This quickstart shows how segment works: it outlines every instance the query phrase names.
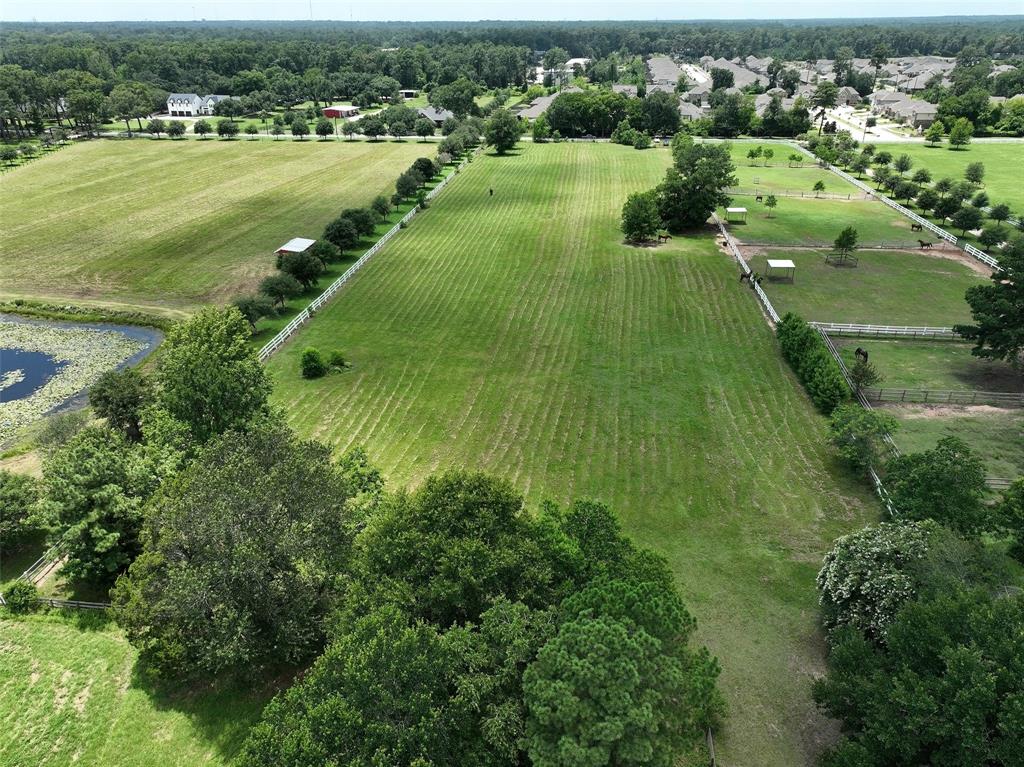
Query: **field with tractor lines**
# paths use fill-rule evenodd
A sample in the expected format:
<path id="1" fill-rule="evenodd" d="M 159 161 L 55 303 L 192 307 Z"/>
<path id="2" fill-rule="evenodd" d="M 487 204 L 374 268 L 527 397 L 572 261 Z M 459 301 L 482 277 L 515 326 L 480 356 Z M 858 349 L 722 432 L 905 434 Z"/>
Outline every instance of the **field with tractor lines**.
<path id="1" fill-rule="evenodd" d="M 815 713 L 809 686 L 824 664 L 813 577 L 834 537 L 862 525 L 879 513 L 866 490 L 833 464 L 822 445 L 827 428 L 789 372 L 754 301 L 736 281 L 737 267 L 717 249 L 711 232 L 648 248 L 626 247 L 617 226 L 626 194 L 654 186 L 669 163 L 669 153 L 604 144 L 527 145 L 511 157 L 481 156 L 269 364 L 276 400 L 297 430 L 343 448 L 362 444 L 394 485 L 414 484 L 439 467 L 462 465 L 498 472 L 526 491 L 530 503 L 586 497 L 607 501 L 638 540 L 666 554 L 699 626 L 699 638 L 720 658 L 729 713 L 716 741 L 722 763 L 735 767 L 808 765 L 832 729 Z M 307 382 L 299 374 L 299 356 L 306 346 L 342 350 L 353 366 L 346 372 Z"/>
<path id="2" fill-rule="evenodd" d="M 318 238 L 326 224 L 345 208 L 365 206 L 378 194 L 391 194 L 396 177 L 418 156 L 434 154 L 434 149 L 415 142 L 172 141 L 166 140 L 98 141 L 72 146 L 0 178 L 0 252 L 10 255 L 0 267 L 0 297 L 97 302 L 174 313 L 188 312 L 205 303 L 223 303 L 255 287 L 261 278 L 274 271 L 273 251 L 294 236 Z"/>

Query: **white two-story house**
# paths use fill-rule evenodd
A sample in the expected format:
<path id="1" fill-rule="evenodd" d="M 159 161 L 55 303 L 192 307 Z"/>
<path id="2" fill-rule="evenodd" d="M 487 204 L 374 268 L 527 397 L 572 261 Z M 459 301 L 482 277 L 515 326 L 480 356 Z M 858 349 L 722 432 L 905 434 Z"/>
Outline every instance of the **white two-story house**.
<path id="1" fill-rule="evenodd" d="M 167 101 L 167 114 L 172 117 L 190 117 L 210 115 L 214 113 L 215 104 L 230 97 L 225 95 L 210 95 L 202 96 L 192 93 L 175 93 L 169 95 Z"/>

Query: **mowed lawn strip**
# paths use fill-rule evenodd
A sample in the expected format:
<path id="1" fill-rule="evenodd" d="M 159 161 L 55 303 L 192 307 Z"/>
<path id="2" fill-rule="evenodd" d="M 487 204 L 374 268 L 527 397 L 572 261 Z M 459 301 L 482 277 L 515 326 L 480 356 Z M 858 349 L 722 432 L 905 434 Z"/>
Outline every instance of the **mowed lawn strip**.
<path id="1" fill-rule="evenodd" d="M 1017 393 L 1024 392 L 1024 372 L 1015 370 L 1006 362 L 981 358 L 971 355 L 971 344 L 943 340 L 925 341 L 862 338 L 836 338 L 836 344 L 848 365 L 855 363 L 854 350 L 859 347 L 868 351 L 870 361 L 884 378 L 879 385 L 883 387 L 943 390 L 968 390 Z"/>
<path id="2" fill-rule="evenodd" d="M 396 177 L 419 155 L 433 156 L 435 148 L 413 142 L 324 142 L 168 141 L 94 141 L 66 149 L 0 178 L 0 296 L 71 300 L 88 299 L 143 307 L 191 310 L 205 303 L 226 302 L 236 295 L 254 289 L 261 278 L 273 272 L 274 250 L 293 236 L 318 238 L 325 224 L 346 207 L 366 206 L 377 194 L 391 194 Z"/>
<path id="3" fill-rule="evenodd" d="M 796 266 L 793 282 L 765 279 L 762 285 L 779 314 L 791 311 L 811 321 L 889 325 L 935 326 L 946 327 L 971 320 L 970 310 L 964 296 L 967 287 L 988 281 L 985 276 L 956 260 L 918 252 L 890 250 L 862 250 L 857 252 L 858 266 L 837 266 L 825 263 L 825 257 L 830 250 L 790 250 L 782 248 L 766 250 L 764 254 L 747 258 L 751 268 L 762 275 L 766 275 L 768 259 L 791 259 Z"/>
<path id="4" fill-rule="evenodd" d="M 97 622 L 98 615 L 82 613 L 72 618 L 39 616 L 18 620 L 0 619 L 0 647 L 4 656 L 0 668 L 0 726 L 5 734 L 0 740 L 0 763 L 8 767 L 57 767 L 74 763 L 110 767 L 212 767 L 229 764 L 272 691 L 184 691 L 170 695 L 147 689 L 134 674 L 136 653 L 116 627 Z"/>
<path id="5" fill-rule="evenodd" d="M 299 432 L 331 442 L 339 450 L 362 443 L 393 485 L 414 484 L 437 469 L 458 464 L 497 472 L 527 492 L 530 502 L 591 497 L 609 502 L 634 537 L 666 554 L 700 624 L 700 638 L 721 658 L 729 715 L 716 740 L 723 762 L 738 767 L 806 764 L 831 729 L 816 713 L 810 697 L 811 678 L 824 668 L 813 577 L 834 538 L 875 518 L 879 511 L 866 491 L 827 459 L 825 422 L 813 409 L 784 364 L 755 303 L 736 282 L 733 262 L 716 249 L 711 233 L 652 248 L 627 248 L 617 227 L 626 194 L 651 187 L 662 176 L 669 154 L 601 144 L 528 145 L 514 157 L 479 157 L 450 189 L 385 250 L 269 364 L 277 400 Z M 313 382 L 300 379 L 297 359 L 306 346 L 342 350 L 354 368 Z"/>
<path id="6" fill-rule="evenodd" d="M 888 151 L 895 157 L 907 153 L 914 161 L 914 169 L 925 168 L 931 171 L 934 181 L 944 177 L 962 180 L 966 165 L 979 161 L 985 166 L 984 189 L 988 194 L 993 204 L 1006 203 L 1017 216 L 1024 215 L 1024 187 L 1021 182 L 1024 165 L 1024 142 L 975 142 L 962 149 L 952 149 L 946 144 L 931 147 L 921 144 L 878 144 L 877 149 Z"/>

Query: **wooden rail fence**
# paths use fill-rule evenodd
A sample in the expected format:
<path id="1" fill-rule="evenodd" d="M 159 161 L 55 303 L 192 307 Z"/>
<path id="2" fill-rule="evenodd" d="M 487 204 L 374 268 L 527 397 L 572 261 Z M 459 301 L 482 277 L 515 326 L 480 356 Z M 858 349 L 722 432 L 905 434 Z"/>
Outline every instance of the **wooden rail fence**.
<path id="1" fill-rule="evenodd" d="M 961 338 L 950 327 L 900 326 L 820 322 L 809 322 L 812 326 L 827 333 L 831 336 L 876 337 L 894 337 L 954 340 Z"/>
<path id="2" fill-rule="evenodd" d="M 874 387 L 863 390 L 864 395 L 873 402 L 902 402 L 920 404 L 943 404 L 964 405 L 987 404 L 1005 407 L 1024 407 L 1024 392 L 1019 393 L 963 390 L 941 390 L 913 389 L 890 387 Z"/>

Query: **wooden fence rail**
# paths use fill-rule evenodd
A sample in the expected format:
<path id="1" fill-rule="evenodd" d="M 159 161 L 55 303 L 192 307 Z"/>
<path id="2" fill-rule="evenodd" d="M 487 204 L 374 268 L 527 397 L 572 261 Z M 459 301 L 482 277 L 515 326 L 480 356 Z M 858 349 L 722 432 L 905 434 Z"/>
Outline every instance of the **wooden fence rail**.
<path id="1" fill-rule="evenodd" d="M 912 389 L 889 387 L 874 387 L 862 390 L 868 399 L 875 402 L 900 402 L 924 404 L 947 404 L 964 405 L 987 404 L 1008 407 L 1024 407 L 1024 393 L 999 392 L 964 390 L 942 390 Z"/>
<path id="2" fill-rule="evenodd" d="M 876 337 L 884 336 L 952 340 L 960 338 L 950 327 L 909 326 L 895 326 L 863 324 L 817 322 L 809 322 L 812 326 L 827 333 L 831 336 Z"/>
<path id="3" fill-rule="evenodd" d="M 109 609 L 112 603 L 106 602 L 95 602 L 76 600 L 69 600 L 46 598 L 39 598 L 37 602 L 55 608 L 102 610 Z"/>
<path id="4" fill-rule="evenodd" d="M 761 188 L 756 185 L 752 188 L 744 187 L 728 187 L 725 191 L 729 194 L 739 196 L 761 196 L 765 197 L 772 195 L 777 197 L 798 198 L 815 198 L 825 200 L 838 200 L 871 199 L 867 193 L 856 194 L 852 193 L 843 194 L 807 191 L 808 190 Z"/>

